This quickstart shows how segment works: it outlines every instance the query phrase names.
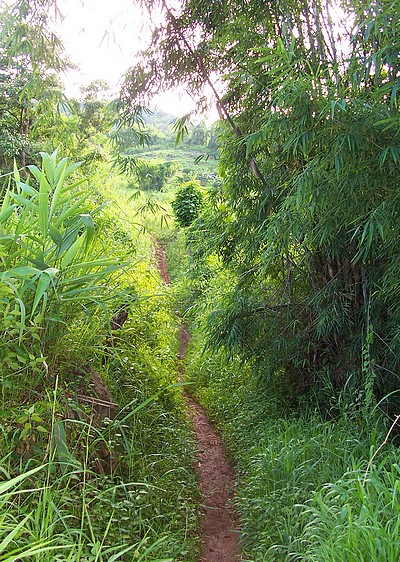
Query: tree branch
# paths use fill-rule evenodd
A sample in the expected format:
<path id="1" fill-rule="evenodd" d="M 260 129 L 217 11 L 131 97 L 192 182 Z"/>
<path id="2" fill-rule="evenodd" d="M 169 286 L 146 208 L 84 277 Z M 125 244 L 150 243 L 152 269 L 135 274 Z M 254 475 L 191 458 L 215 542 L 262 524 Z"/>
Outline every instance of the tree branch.
<path id="1" fill-rule="evenodd" d="M 239 139 L 243 139 L 244 135 L 240 128 L 235 123 L 232 117 L 229 113 L 209 76 L 202 59 L 198 57 L 182 32 L 176 18 L 166 3 L 166 0 L 162 0 L 162 6 L 166 12 L 172 24 L 175 31 L 190 54 L 195 62 L 197 67 L 196 69 L 201 78 L 205 81 L 212 91 L 216 101 L 218 112 L 221 117 L 221 113 L 228 122 L 234 132 Z M 250 156 L 249 161 L 249 165 L 255 178 L 261 181 L 266 189 L 270 191 L 270 187 L 263 176 L 254 157 Z"/>

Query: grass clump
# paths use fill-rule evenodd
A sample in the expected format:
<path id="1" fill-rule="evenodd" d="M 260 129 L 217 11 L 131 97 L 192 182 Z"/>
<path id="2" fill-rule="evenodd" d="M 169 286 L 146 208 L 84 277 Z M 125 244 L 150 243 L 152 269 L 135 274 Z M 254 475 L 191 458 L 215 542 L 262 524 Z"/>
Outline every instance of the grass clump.
<path id="1" fill-rule="evenodd" d="M 302 535 L 294 545 L 291 554 L 291 559 L 308 561 L 337 560 L 341 562 L 394 561 L 398 560 L 400 547 L 399 530 L 399 515 L 400 503 L 398 497 L 398 490 L 400 471 L 397 454 L 393 451 L 380 460 L 379 464 L 373 466 L 369 474 L 365 478 L 365 464 L 347 472 L 335 482 L 326 484 L 316 492 L 312 500 L 303 508 L 306 521 Z"/>

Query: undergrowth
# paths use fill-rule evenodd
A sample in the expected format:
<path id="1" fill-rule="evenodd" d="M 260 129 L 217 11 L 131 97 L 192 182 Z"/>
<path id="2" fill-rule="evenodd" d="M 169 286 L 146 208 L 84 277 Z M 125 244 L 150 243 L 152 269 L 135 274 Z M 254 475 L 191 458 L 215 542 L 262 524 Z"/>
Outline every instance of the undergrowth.
<path id="1" fill-rule="evenodd" d="M 247 360 L 212 346 L 206 318 L 218 305 L 235 282 L 234 277 L 221 267 L 218 259 L 195 263 L 190 251 L 190 233 L 171 232 L 166 241 L 169 258 L 177 277 L 177 301 L 190 326 L 192 334 L 186 364 L 186 371 L 193 392 L 221 433 L 228 451 L 237 468 L 238 482 L 234 503 L 239 517 L 243 560 L 254 562 L 314 561 L 319 562 L 398 562 L 400 549 L 399 456 L 391 435 L 386 435 L 391 423 L 375 404 L 373 394 L 369 400 L 351 400 L 345 392 L 334 408 L 323 408 L 282 369 L 266 375 L 262 370 L 263 360 Z"/>
<path id="2" fill-rule="evenodd" d="M 299 413 L 281 373 L 267 383 L 253 376 L 251 365 L 244 364 L 238 358 L 229 360 L 221 353 L 201 352 L 202 337 L 197 336 L 192 344 L 189 368 L 198 398 L 221 431 L 228 449 L 237 466 L 239 479 L 235 504 L 241 520 L 241 543 L 246 561 L 314 561 L 318 562 L 397 561 L 400 544 L 399 533 L 399 468 L 397 451 L 391 444 L 384 447 L 367 468 L 368 462 L 385 437 L 384 420 L 367 420 L 360 415 L 339 416 L 334 420 L 325 421 L 318 412 Z"/>
<path id="3" fill-rule="evenodd" d="M 23 558 L 43 562 L 58 561 L 195 561 L 197 557 L 197 483 L 192 467 L 193 445 L 183 406 L 176 365 L 178 328 L 175 315 L 151 257 L 152 239 L 141 227 L 137 201 L 129 202 L 122 181 L 109 172 L 106 166 L 101 166 L 91 178 L 90 206 L 100 208 L 94 223 L 93 252 L 97 259 L 106 257 L 117 263 L 111 275 L 102 280 L 101 295 L 89 309 L 85 304 L 85 291 L 78 292 L 59 309 L 51 339 L 39 338 L 42 360 L 39 368 L 34 360 L 39 345 L 24 348 L 35 369 L 31 374 L 29 365 L 2 379 L 0 435 L 0 469 L 3 482 L 0 486 L 0 561 L 12 562 Z M 32 328 L 27 316 L 26 329 L 43 335 L 39 317 Z M 56 292 L 52 302 L 47 296 L 42 308 L 44 317 L 49 314 L 46 305 L 58 302 Z M 120 325 L 113 326 L 116 318 L 124 318 Z"/>

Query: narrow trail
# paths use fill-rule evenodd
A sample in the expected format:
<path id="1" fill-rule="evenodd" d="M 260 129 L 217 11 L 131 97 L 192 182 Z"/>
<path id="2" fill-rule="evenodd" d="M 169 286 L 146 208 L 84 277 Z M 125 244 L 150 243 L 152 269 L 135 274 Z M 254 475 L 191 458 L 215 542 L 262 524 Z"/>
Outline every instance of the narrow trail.
<path id="1" fill-rule="evenodd" d="M 201 536 L 202 550 L 199 562 L 235 562 L 239 560 L 239 551 L 238 542 L 239 536 L 238 527 L 231 501 L 234 495 L 234 487 L 236 476 L 234 469 L 228 459 L 220 437 L 209 421 L 203 409 L 187 391 L 185 394 L 188 414 L 191 420 L 197 446 L 196 462 L 195 467 L 197 472 L 203 500 L 202 537 Z M 167 268 L 165 252 L 159 242 L 155 240 L 155 258 L 162 280 L 168 285 L 172 282 Z M 183 324 L 180 334 L 179 358 L 182 371 L 189 339 L 188 329 Z"/>

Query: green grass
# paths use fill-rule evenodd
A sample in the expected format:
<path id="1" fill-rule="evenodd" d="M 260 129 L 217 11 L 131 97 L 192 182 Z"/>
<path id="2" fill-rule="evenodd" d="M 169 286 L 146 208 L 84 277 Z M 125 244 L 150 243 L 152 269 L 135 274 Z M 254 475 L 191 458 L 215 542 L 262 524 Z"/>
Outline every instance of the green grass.
<path id="1" fill-rule="evenodd" d="M 235 503 L 241 522 L 241 544 L 245 561 L 313 561 L 317 562 L 398 561 L 400 515 L 398 454 L 392 445 L 387 445 L 374 460 L 367 475 L 367 463 L 384 438 L 384 420 L 366 420 L 360 415 L 348 416 L 326 421 L 316 412 L 300 413 L 291 405 L 289 389 L 282 374 L 267 382 L 252 375 L 252 368 L 236 359 L 228 360 L 222 353 L 208 352 L 201 354 L 202 337 L 198 335 L 193 340 L 188 366 L 197 396 L 221 431 L 227 447 L 238 469 L 239 481 Z"/>
<path id="2" fill-rule="evenodd" d="M 28 367 L 2 381 L 0 436 L 0 469 L 4 482 L 10 481 L 11 492 L 0 496 L 0 559 L 9 562 L 25 557 L 39 561 L 146 561 L 163 560 L 196 562 L 198 554 L 198 486 L 192 466 L 194 448 L 180 390 L 176 385 L 178 376 L 176 365 L 178 327 L 172 304 L 151 258 L 152 241 L 149 231 L 142 228 L 144 213 L 138 212 L 139 201 L 128 202 L 126 183 L 109 171 L 106 165 L 100 165 L 90 180 L 93 205 L 102 205 L 106 198 L 112 202 L 100 211 L 95 222 L 96 239 L 93 247 L 96 254 L 107 255 L 112 252 L 128 262 L 104 284 L 103 298 L 88 316 L 83 306 L 79 311 L 79 300 L 71 302 L 60 311 L 60 328 L 51 340 L 41 341 L 46 369 L 41 368 L 40 377 L 32 377 Z M 112 419 L 95 414 L 90 403 L 93 392 L 89 369 L 96 371 L 110 390 L 116 406 Z M 122 303 L 129 306 L 129 316 L 122 330 L 114 333 L 110 345 L 109 319 Z M 22 478 L 18 489 L 15 478 Z"/>
<path id="3" fill-rule="evenodd" d="M 207 336 L 203 320 L 233 282 L 228 274 L 220 271 L 217 263 L 211 264 L 202 282 L 201 273 L 192 279 L 185 254 L 184 235 L 178 232 L 166 237 L 166 247 L 178 279 L 177 302 L 183 312 L 187 311 L 192 333 L 186 368 L 191 388 L 219 430 L 238 472 L 238 485 L 234 502 L 240 519 L 243 561 L 256 562 L 312 561 L 319 562 L 354 562 L 359 561 L 398 562 L 400 547 L 399 455 L 392 443 L 384 443 L 388 420 L 375 412 L 346 403 L 336 410 L 336 417 L 323 418 L 323 413 L 299 396 L 299 391 L 282 371 L 266 377 L 255 365 L 213 349 L 203 350 Z"/>
<path id="4" fill-rule="evenodd" d="M 312 500 L 302 509 L 305 522 L 304 531 L 294 546 L 291 559 L 308 561 L 335 560 L 341 562 L 398 561 L 400 548 L 399 526 L 400 501 L 398 497 L 400 470 L 397 453 L 393 451 L 381 459 L 378 465 L 374 465 L 365 480 L 365 463 L 355 469 L 345 472 L 342 477 L 333 483 L 326 484 L 316 492 Z M 295 555 L 298 548 L 299 555 Z"/>

